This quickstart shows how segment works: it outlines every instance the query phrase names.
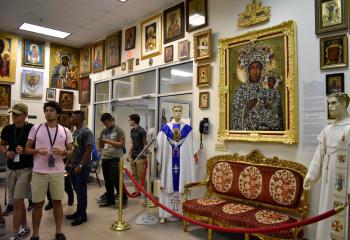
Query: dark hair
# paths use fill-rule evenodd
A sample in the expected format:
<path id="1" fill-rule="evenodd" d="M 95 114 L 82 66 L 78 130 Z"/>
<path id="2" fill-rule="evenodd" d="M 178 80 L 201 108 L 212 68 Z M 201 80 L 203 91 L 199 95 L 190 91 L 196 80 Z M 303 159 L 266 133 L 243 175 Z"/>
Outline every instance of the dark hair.
<path id="1" fill-rule="evenodd" d="M 103 122 L 107 120 L 112 120 L 113 118 L 113 116 L 109 113 L 103 113 L 101 116 L 100 120 L 102 121 L 100 122 Z"/>
<path id="2" fill-rule="evenodd" d="M 139 124 L 140 120 L 140 116 L 137 114 L 132 114 L 130 115 L 129 116 L 130 120 L 134 121 L 136 124 Z"/>
<path id="3" fill-rule="evenodd" d="M 76 110 L 75 112 L 74 110 L 72 114 L 77 115 L 79 115 L 81 120 L 84 121 L 85 120 L 85 116 L 84 112 L 80 110 Z"/>
<path id="4" fill-rule="evenodd" d="M 45 109 L 48 107 L 51 107 L 55 109 L 56 109 L 57 114 L 61 114 L 62 113 L 62 109 L 59 103 L 55 101 L 49 101 L 45 103 L 43 109 L 45 113 Z"/>

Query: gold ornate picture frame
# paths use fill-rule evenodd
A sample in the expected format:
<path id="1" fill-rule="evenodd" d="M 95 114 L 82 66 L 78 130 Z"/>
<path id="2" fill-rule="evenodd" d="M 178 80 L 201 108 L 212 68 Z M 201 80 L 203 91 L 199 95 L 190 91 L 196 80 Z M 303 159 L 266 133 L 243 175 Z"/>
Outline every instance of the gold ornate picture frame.
<path id="1" fill-rule="evenodd" d="M 203 31 L 197 33 L 193 35 L 194 47 L 194 58 L 195 62 L 211 60 L 212 54 L 212 31 L 213 30 L 210 29 Z"/>
<path id="2" fill-rule="evenodd" d="M 159 14 L 145 20 L 141 22 L 141 60 L 143 60 L 157 56 L 161 54 L 162 50 L 162 16 L 163 15 Z"/>
<path id="3" fill-rule="evenodd" d="M 297 68 L 296 61 L 297 57 L 296 48 L 296 27 L 294 21 L 289 21 L 270 28 L 249 32 L 240 36 L 219 40 L 218 45 L 220 60 L 220 80 L 219 87 L 220 109 L 220 120 L 218 134 L 218 139 L 223 140 L 277 142 L 288 144 L 294 144 L 298 142 Z"/>
<path id="4" fill-rule="evenodd" d="M 2 63 L 2 68 L 0 70 L 0 82 L 3 83 L 15 83 L 16 77 L 16 64 L 17 58 L 18 40 L 17 36 L 11 34 L 3 33 L 0 32 L 0 54 L 3 64 Z"/>
<path id="5" fill-rule="evenodd" d="M 207 91 L 205 92 L 200 92 L 199 95 L 199 108 L 204 109 L 210 108 L 209 107 L 209 92 Z"/>
<path id="6" fill-rule="evenodd" d="M 328 37 L 320 38 L 320 68 L 323 69 L 340 68 L 348 66 L 348 39 L 347 34 L 343 34 L 339 35 L 331 36 Z"/>
<path id="7" fill-rule="evenodd" d="M 210 64 L 200 64 L 202 65 L 197 65 L 197 87 L 210 87 L 211 81 L 211 77 Z"/>
<path id="8" fill-rule="evenodd" d="M 347 0 L 315 0 L 315 20 L 316 26 L 315 30 L 316 34 L 318 34 L 335 31 L 349 28 L 348 27 L 348 5 Z"/>

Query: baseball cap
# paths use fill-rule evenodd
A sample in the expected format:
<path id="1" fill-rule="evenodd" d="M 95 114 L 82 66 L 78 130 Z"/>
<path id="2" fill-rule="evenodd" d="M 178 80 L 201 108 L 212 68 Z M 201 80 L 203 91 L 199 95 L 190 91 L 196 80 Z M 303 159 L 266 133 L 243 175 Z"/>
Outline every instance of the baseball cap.
<path id="1" fill-rule="evenodd" d="M 26 105 L 22 103 L 18 103 L 14 105 L 9 113 L 14 112 L 12 113 L 19 114 L 28 113 L 28 109 L 27 105 Z"/>

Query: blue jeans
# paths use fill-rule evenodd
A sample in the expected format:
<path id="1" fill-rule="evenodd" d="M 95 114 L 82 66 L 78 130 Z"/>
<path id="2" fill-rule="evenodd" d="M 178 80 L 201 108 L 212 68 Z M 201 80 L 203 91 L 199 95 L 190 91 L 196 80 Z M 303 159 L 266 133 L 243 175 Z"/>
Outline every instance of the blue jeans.
<path id="1" fill-rule="evenodd" d="M 87 217 L 86 211 L 87 207 L 87 185 L 90 169 L 90 165 L 88 164 L 82 167 L 81 172 L 78 174 L 75 173 L 74 170 L 77 165 L 72 164 L 69 173 L 72 184 L 77 196 L 77 204 L 76 217 L 85 218 Z"/>

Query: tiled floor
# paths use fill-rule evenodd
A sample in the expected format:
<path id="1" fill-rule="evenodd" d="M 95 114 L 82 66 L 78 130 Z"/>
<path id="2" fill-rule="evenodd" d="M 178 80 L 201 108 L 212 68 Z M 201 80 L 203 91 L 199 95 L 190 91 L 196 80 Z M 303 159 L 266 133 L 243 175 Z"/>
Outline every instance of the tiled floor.
<path id="1" fill-rule="evenodd" d="M 111 224 L 118 219 L 118 209 L 114 208 L 99 208 L 95 200 L 100 195 L 104 192 L 104 188 L 99 188 L 97 184 L 89 184 L 88 189 L 88 196 L 89 200 L 88 211 L 88 221 L 80 226 L 70 227 L 70 221 L 64 219 L 63 226 L 63 230 L 68 240 L 86 240 L 125 239 L 132 240 L 136 239 L 145 240 L 180 240 L 184 239 L 188 240 L 207 239 L 207 231 L 202 228 L 191 225 L 187 233 L 182 230 L 181 222 L 168 222 L 164 224 L 148 225 L 137 225 L 135 221 L 139 215 L 146 213 L 146 209 L 142 205 L 144 198 L 129 199 L 129 204 L 127 209 L 123 210 L 123 220 L 127 222 L 131 225 L 131 229 L 123 232 L 115 232 L 110 229 Z M 40 240 L 50 240 L 54 239 L 54 222 L 52 210 L 48 211 L 44 211 L 40 229 Z M 214 232 L 214 239 L 221 240 L 243 239 L 243 236 L 216 232 Z M 0 237 L 1 240 L 9 239 L 11 235 L 12 223 L 12 216 L 5 217 L 7 222 L 7 235 Z M 70 214 L 74 212 L 76 206 L 74 205 L 71 207 L 67 205 L 67 199 L 64 199 L 64 215 Z M 0 200 L 3 207 L 4 192 L 3 185 L 0 188 Z M 158 216 L 158 208 L 154 208 L 150 210 L 151 214 Z M 31 212 L 29 212 L 27 218 L 31 228 Z"/>

